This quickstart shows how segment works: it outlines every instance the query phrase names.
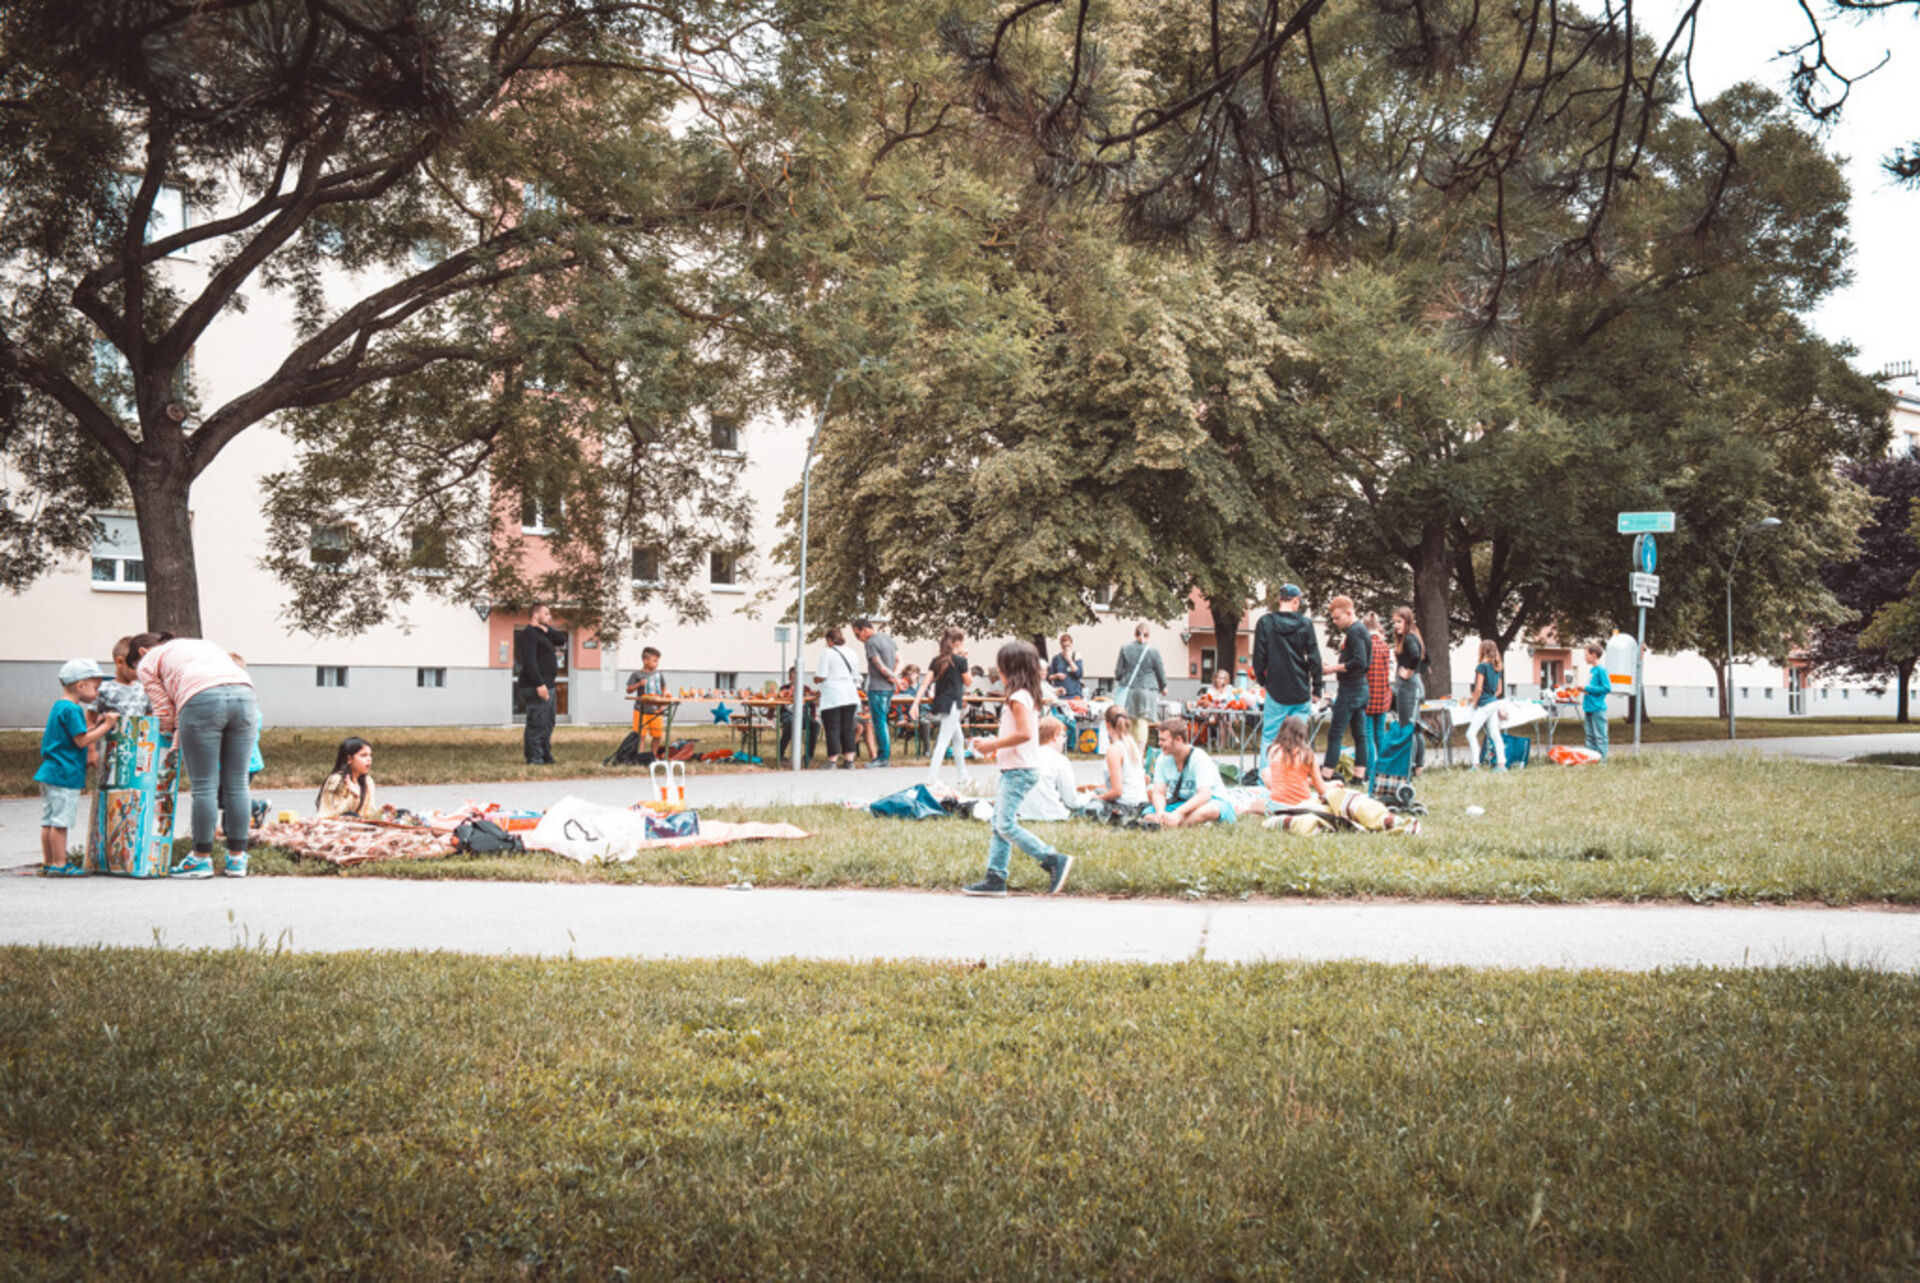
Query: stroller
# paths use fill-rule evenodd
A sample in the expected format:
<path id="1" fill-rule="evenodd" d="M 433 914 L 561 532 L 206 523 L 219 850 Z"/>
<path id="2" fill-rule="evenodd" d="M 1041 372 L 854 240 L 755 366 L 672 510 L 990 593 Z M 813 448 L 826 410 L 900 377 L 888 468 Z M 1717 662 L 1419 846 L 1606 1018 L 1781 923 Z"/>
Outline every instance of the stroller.
<path id="1" fill-rule="evenodd" d="M 1367 788 L 1370 796 L 1398 813 L 1415 816 L 1424 815 L 1427 809 L 1416 798 L 1412 775 L 1415 743 L 1418 733 L 1417 725 L 1393 723 L 1387 727 L 1384 737 L 1376 746 L 1367 776 Z"/>

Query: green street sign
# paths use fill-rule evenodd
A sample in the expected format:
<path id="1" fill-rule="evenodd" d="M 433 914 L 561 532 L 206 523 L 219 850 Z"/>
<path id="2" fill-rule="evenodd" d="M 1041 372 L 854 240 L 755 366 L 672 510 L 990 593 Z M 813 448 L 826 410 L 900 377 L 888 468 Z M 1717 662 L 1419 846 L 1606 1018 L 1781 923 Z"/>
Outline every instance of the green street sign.
<path id="1" fill-rule="evenodd" d="M 1618 514 L 1618 534 L 1671 533 L 1675 528 L 1675 515 L 1671 512 L 1623 512 Z"/>

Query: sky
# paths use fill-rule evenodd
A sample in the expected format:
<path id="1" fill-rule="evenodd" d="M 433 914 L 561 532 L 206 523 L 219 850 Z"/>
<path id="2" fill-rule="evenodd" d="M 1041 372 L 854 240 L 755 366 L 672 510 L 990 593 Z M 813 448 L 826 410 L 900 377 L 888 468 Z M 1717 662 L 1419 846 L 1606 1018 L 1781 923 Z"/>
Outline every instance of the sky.
<path id="1" fill-rule="evenodd" d="M 1849 74 L 1868 68 L 1890 53 L 1886 67 L 1854 85 L 1839 122 L 1823 131 L 1828 150 L 1844 158 L 1852 195 L 1853 283 L 1832 295 L 1811 317 L 1812 324 L 1827 339 L 1848 341 L 1858 350 L 1857 367 L 1874 373 L 1902 360 L 1920 366 L 1920 253 L 1915 252 L 1913 229 L 1920 221 L 1920 189 L 1899 187 L 1880 165 L 1895 146 L 1920 142 L 1920 5 L 1860 20 L 1846 19 L 1827 24 L 1829 59 Z M 1795 0 L 1704 0 L 1695 50 L 1694 77 L 1703 99 L 1747 78 L 1784 93 L 1795 59 L 1776 56 L 1806 38 L 1808 25 Z M 1675 0 L 1638 0 L 1634 16 L 1662 42 L 1685 4 Z M 1897 386 L 1912 390 L 1916 381 L 1904 378 Z"/>

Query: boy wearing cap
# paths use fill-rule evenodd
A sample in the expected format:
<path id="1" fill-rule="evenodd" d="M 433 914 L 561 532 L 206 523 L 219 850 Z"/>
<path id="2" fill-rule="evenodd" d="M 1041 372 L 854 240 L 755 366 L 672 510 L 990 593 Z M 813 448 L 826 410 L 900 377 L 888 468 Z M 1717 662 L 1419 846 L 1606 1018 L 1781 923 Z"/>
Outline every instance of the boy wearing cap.
<path id="1" fill-rule="evenodd" d="M 91 730 L 83 706 L 95 702 L 103 674 L 93 660 L 75 659 L 64 664 L 58 676 L 66 696 L 54 703 L 49 715 L 41 747 L 42 762 L 35 775 L 43 790 L 42 828 L 43 876 L 83 876 L 85 869 L 68 861 L 68 832 L 78 815 L 81 794 L 85 789 L 88 749 L 115 727 L 119 714 L 105 712 Z"/>

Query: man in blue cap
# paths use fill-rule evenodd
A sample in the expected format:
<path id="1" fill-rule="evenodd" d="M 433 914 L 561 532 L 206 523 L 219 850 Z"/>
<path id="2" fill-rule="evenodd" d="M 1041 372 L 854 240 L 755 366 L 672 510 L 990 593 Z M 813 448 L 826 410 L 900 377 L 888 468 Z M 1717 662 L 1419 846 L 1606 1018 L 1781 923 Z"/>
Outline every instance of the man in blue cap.
<path id="1" fill-rule="evenodd" d="M 1252 677 L 1265 689 L 1260 759 L 1263 772 L 1268 752 L 1284 720 L 1291 715 L 1309 719 L 1312 701 L 1324 685 L 1320 648 L 1310 619 L 1302 608 L 1303 591 L 1298 586 L 1288 582 L 1279 588 L 1277 608 L 1262 617 L 1255 629 L 1251 660 Z"/>

